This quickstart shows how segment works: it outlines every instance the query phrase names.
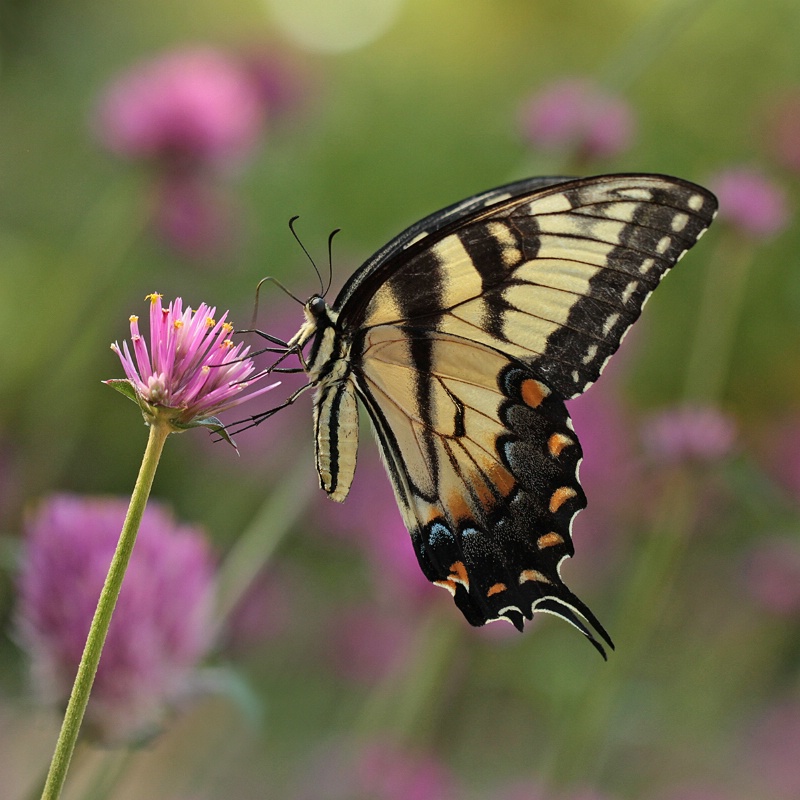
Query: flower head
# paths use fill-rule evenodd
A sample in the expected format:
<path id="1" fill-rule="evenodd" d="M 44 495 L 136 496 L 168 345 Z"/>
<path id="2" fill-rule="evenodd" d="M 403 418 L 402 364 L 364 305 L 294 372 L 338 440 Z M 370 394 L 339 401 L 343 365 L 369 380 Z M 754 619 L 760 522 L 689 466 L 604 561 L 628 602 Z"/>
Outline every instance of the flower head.
<path id="1" fill-rule="evenodd" d="M 732 452 L 736 439 L 736 426 L 731 418 L 715 408 L 695 406 L 685 406 L 666 410 L 650 417 L 643 427 L 642 436 L 645 449 L 653 459 L 667 463 L 676 463 L 684 461 L 711 461 L 724 458 Z"/>
<path id="2" fill-rule="evenodd" d="M 107 88 L 98 105 L 95 124 L 99 139 L 112 152 L 129 158 L 162 160 L 174 164 L 218 166 L 238 161 L 252 150 L 262 131 L 264 106 L 259 90 L 246 67 L 235 58 L 210 47 L 190 47 L 169 52 L 136 65 L 120 76 Z"/>
<path id="3" fill-rule="evenodd" d="M 709 179 L 709 184 L 718 196 L 719 202 L 719 218 L 748 236 L 758 239 L 765 239 L 777 235 L 788 225 L 790 216 L 787 197 L 782 188 L 757 169 L 746 167 L 734 167 L 721 172 Z"/>
<path id="4" fill-rule="evenodd" d="M 184 310 L 179 297 L 164 310 L 159 293 L 148 295 L 150 302 L 150 348 L 140 333 L 136 315 L 130 318 L 133 356 L 126 341 L 121 349 L 116 341 L 111 347 L 119 356 L 127 377 L 127 386 L 132 390 L 147 419 L 163 411 L 174 428 L 181 429 L 203 423 L 214 415 L 271 389 L 275 384 L 244 394 L 254 367 L 253 360 L 247 357 L 250 348 L 231 342 L 232 325 L 226 321 L 227 312 L 217 321 L 214 317 L 216 310 L 202 303 L 195 312 L 189 306 Z M 117 388 L 120 382 L 106 381 Z"/>
<path id="5" fill-rule="evenodd" d="M 589 158 L 611 157 L 627 149 L 631 144 L 635 131 L 635 119 L 631 107 L 622 97 L 604 90 L 586 79 L 565 79 L 549 84 L 526 101 L 521 112 L 521 124 L 524 136 L 532 145 L 548 151 L 572 149 Z"/>
<path id="6" fill-rule="evenodd" d="M 132 741 L 156 730 L 168 710 L 192 691 L 196 665 L 210 647 L 214 570 L 208 544 L 199 529 L 176 522 L 165 508 L 151 502 L 144 514 L 134 550 L 105 645 L 85 718 L 94 735 L 107 742 Z M 68 697 L 87 633 L 128 506 L 124 499 L 55 495 L 45 500 L 27 522 L 16 619 L 20 641 L 31 657 L 33 684 L 37 693 L 45 702 L 64 703 Z"/>

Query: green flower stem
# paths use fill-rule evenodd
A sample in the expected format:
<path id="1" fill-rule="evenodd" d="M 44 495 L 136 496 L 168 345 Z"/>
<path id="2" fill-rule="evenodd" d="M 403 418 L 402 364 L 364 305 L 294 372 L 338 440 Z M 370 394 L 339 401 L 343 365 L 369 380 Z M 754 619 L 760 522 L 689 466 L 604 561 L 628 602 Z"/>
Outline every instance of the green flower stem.
<path id="1" fill-rule="evenodd" d="M 119 539 L 91 625 L 43 792 L 41 800 L 57 800 L 61 794 L 78 736 L 113 613 L 147 502 L 165 441 L 171 430 L 167 422 L 156 419 L 151 425 L 146 449 Z"/>

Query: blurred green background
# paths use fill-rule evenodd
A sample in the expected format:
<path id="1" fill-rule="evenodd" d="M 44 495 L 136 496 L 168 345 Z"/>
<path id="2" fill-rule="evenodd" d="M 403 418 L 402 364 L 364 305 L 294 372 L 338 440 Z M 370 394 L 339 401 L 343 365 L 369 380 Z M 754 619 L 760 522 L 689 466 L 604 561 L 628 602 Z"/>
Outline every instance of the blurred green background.
<path id="1" fill-rule="evenodd" d="M 295 213 L 302 241 L 324 268 L 328 231 L 340 226 L 333 253 L 334 290 L 372 252 L 413 221 L 464 196 L 526 175 L 618 171 L 664 172 L 705 184 L 734 164 L 757 168 L 782 193 L 790 222 L 773 236 L 755 237 L 723 218 L 658 291 L 598 400 L 575 419 L 579 435 L 624 443 L 612 457 L 586 443 L 588 508 L 576 524 L 577 556 L 564 572 L 570 586 L 596 611 L 618 644 L 607 665 L 569 628 L 546 618 L 516 637 L 471 631 L 443 592 L 385 595 L 367 544 L 331 532 L 393 514 L 387 485 L 353 498 L 353 523 L 315 495 L 309 400 L 238 438 L 239 459 L 196 431 L 169 441 L 154 494 L 208 533 L 223 570 L 223 605 L 262 591 L 256 625 L 237 641 L 234 630 L 210 656 L 224 687 L 184 708 L 145 750 L 81 749 L 66 796 L 130 798 L 304 797 L 433 798 L 787 798 L 800 796 L 800 627 L 800 600 L 779 611 L 763 606 L 750 584 L 779 582 L 791 597 L 800 573 L 747 577 L 764 541 L 778 536 L 798 549 L 800 470 L 792 445 L 800 420 L 800 228 L 791 216 L 800 199 L 799 176 L 776 155 L 772 130 L 787 95 L 800 89 L 800 6 L 791 0 L 692 2 L 505 0 L 488 3 L 421 0 L 366 3 L 53 2 L 16 0 L 0 4 L 0 385 L 0 515 L 4 537 L 0 606 L 6 626 L 0 649 L 0 794 L 11 799 L 34 796 L 57 734 L 57 713 L 38 708 L 28 686 L 28 659 L 14 637 L 15 583 L 25 516 L 47 493 L 129 494 L 147 437 L 137 410 L 99 382 L 123 373 L 108 344 L 127 337 L 129 314 L 146 315 L 145 295 L 152 291 L 230 309 L 238 326 L 249 325 L 257 280 L 275 275 L 302 298 L 315 288 L 315 276 L 286 226 Z M 275 64 L 286 102 L 268 116 L 257 146 L 233 167 L 206 175 L 224 236 L 188 249 L 158 231 L 159 163 L 117 157 L 102 146 L 93 121 L 102 91 L 130 66 L 174 49 L 202 43 L 249 62 Z M 590 159 L 537 147 L 522 135 L 518 118 L 523 101 L 552 82 L 577 75 L 625 98 L 637 120 L 632 146 L 610 157 Z M 708 403 L 735 421 L 738 442 L 725 457 L 664 464 L 648 456 L 641 434 L 653 412 L 688 399 Z M 358 783 L 358 757 L 364 742 L 382 741 L 419 780 L 394 790 Z M 274 288 L 263 291 L 258 326 L 290 336 L 302 317 L 295 302 Z M 686 378 L 690 362 L 719 369 L 717 386 Z M 362 622 L 345 632 L 341 619 L 376 608 L 393 620 Z M 362 471 L 380 470 L 367 429 L 361 444 Z M 377 650 L 379 663 L 361 671 L 356 662 Z M 266 408 L 284 388 L 258 401 Z M 591 471 L 602 474 L 593 496 Z"/>

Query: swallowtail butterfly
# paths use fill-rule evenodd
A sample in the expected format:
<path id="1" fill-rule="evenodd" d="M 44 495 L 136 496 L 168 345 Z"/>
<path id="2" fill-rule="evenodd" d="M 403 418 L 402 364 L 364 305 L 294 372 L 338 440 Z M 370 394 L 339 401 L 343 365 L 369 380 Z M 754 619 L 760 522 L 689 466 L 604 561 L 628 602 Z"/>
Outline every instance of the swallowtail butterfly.
<path id="1" fill-rule="evenodd" d="M 331 306 L 317 293 L 304 304 L 305 323 L 288 343 L 288 351 L 301 355 L 310 382 L 297 393 L 314 386 L 315 459 L 321 486 L 335 502 L 346 499 L 356 466 L 359 399 L 372 421 L 392 485 L 422 571 L 432 583 L 447 590 L 472 626 L 503 619 L 519 628 L 538 611 L 558 615 L 576 627 L 605 655 L 590 626 L 613 648 L 610 637 L 589 608 L 565 586 L 558 571 L 562 560 L 574 554 L 570 523 L 587 502 L 577 475 L 583 453 L 564 402 L 584 392 L 596 380 L 665 273 L 694 245 L 712 221 L 717 207 L 715 196 L 699 186 L 670 176 L 620 173 L 583 179 L 531 178 L 483 192 L 422 219 L 379 250 L 354 273 Z"/>

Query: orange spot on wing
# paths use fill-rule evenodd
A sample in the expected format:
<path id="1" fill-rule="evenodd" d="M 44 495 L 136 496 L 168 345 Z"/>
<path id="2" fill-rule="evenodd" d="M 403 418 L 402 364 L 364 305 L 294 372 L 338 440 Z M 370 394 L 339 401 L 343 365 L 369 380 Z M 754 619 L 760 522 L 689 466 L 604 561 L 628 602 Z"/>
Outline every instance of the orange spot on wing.
<path id="1" fill-rule="evenodd" d="M 540 582 L 549 584 L 552 583 L 545 575 L 537 570 L 525 570 L 520 574 L 519 581 L 520 584 L 530 581 Z"/>
<path id="2" fill-rule="evenodd" d="M 469 590 L 469 579 L 465 565 L 460 560 L 450 565 L 450 574 L 448 579 L 453 582 L 459 583 Z"/>
<path id="3" fill-rule="evenodd" d="M 539 549 L 541 549 L 565 543 L 563 537 L 554 532 L 551 532 L 541 536 L 537 540 L 537 545 Z"/>
<path id="4" fill-rule="evenodd" d="M 553 433 L 548 440 L 548 449 L 552 457 L 558 457 L 565 447 L 572 445 L 575 442 L 570 437 L 560 433 Z"/>
<path id="5" fill-rule="evenodd" d="M 550 498 L 549 509 L 551 513 L 556 513 L 566 501 L 576 496 L 577 492 L 573 488 L 564 486 L 557 489 Z"/>
<path id="6" fill-rule="evenodd" d="M 527 405 L 534 408 L 539 406 L 544 399 L 550 394 L 550 390 L 542 383 L 532 378 L 528 378 L 523 381 L 521 385 L 521 394 L 523 402 Z"/>
<path id="7" fill-rule="evenodd" d="M 487 591 L 487 597 L 506 591 L 507 588 L 505 584 L 501 583 L 496 583 L 490 587 Z"/>

